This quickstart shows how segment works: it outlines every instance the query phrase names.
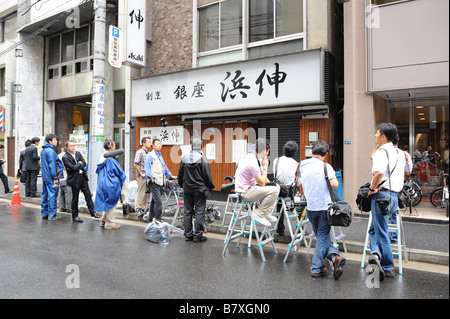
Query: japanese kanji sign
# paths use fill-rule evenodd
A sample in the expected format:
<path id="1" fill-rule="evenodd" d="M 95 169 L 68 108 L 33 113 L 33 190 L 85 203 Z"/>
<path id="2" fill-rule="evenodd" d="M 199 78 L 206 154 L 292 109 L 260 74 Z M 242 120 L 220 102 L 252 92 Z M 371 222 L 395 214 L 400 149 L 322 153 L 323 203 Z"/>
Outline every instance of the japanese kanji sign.
<path id="1" fill-rule="evenodd" d="M 160 139 L 163 145 L 184 145 L 184 126 L 169 126 L 167 127 L 145 127 L 140 129 L 140 138 L 147 137 L 151 137 L 152 141 L 156 138 Z"/>
<path id="2" fill-rule="evenodd" d="M 132 87 L 132 117 L 219 111 L 246 108 L 275 107 L 324 103 L 323 50 L 312 50 L 293 54 L 234 63 L 196 69 L 147 78 L 133 80 Z"/>
<path id="3" fill-rule="evenodd" d="M 146 63 L 146 32 L 147 28 L 146 5 L 146 0 L 134 0 L 132 1 L 127 1 L 126 18 L 127 21 L 126 26 L 126 52 L 125 61 L 135 66 L 145 67 Z"/>

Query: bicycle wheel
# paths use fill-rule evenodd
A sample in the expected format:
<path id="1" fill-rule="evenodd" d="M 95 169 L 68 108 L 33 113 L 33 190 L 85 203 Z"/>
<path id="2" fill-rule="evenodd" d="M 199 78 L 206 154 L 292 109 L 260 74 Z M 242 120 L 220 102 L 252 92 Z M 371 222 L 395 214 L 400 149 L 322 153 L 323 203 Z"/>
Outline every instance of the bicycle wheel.
<path id="1" fill-rule="evenodd" d="M 412 202 L 412 206 L 414 207 L 421 203 L 423 196 L 422 191 L 419 186 L 415 183 L 413 183 L 413 186 L 417 195 L 418 196 L 414 198 Z"/>
<path id="2" fill-rule="evenodd" d="M 442 207 L 443 203 L 443 196 L 444 196 L 442 187 L 438 187 L 440 188 L 435 189 L 431 195 L 430 197 L 430 201 L 434 207 Z"/>

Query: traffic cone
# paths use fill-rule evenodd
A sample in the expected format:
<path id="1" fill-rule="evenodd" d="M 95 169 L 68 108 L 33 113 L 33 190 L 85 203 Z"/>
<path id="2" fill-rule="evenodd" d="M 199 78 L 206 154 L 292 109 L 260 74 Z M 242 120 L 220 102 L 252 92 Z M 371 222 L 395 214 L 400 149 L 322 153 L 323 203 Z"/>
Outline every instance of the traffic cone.
<path id="1" fill-rule="evenodd" d="M 16 181 L 15 183 L 13 195 L 11 204 L 7 207 L 23 207 L 23 205 L 21 203 L 19 189 L 19 181 Z"/>

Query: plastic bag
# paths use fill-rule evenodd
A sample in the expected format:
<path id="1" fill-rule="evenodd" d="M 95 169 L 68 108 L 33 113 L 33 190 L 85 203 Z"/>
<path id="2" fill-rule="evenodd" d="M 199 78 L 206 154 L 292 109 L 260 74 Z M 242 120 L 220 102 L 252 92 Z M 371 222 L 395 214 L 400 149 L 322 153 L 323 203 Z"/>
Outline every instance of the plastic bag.
<path id="1" fill-rule="evenodd" d="M 153 220 L 152 222 L 148 224 L 144 231 L 146 238 L 148 241 L 160 244 L 168 244 L 170 236 L 169 231 L 167 224 L 160 222 L 156 220 Z"/>
<path id="2" fill-rule="evenodd" d="M 128 189 L 130 190 L 126 193 L 124 193 L 125 197 L 125 198 L 122 204 L 131 206 L 134 211 L 135 205 L 137 192 L 138 184 L 136 180 L 134 180 L 128 184 Z"/>

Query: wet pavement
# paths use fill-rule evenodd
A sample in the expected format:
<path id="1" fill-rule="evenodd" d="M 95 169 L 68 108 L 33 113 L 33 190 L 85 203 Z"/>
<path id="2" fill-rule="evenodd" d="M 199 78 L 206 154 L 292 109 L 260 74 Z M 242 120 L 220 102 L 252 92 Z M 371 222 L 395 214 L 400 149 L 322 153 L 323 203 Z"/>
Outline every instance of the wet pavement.
<path id="1" fill-rule="evenodd" d="M 288 259 L 288 263 L 282 263 L 286 252 L 281 249 L 277 255 L 268 247 L 264 248 L 267 262 L 263 263 L 256 247 L 249 248 L 243 243 L 238 250 L 234 245 L 222 256 L 223 240 L 211 238 L 203 243 L 185 242 L 181 234 L 172 233 L 169 245 L 159 245 L 146 241 L 143 226 L 121 225 L 120 231 L 106 230 L 99 227 L 99 220 L 84 218 L 84 223 L 73 223 L 70 216 L 63 214 L 61 222 L 51 222 L 41 219 L 39 209 L 30 207 L 8 208 L 7 203 L 0 201 L 0 299 L 30 298 L 61 299 L 95 298 L 106 299 L 138 299 L 142 298 L 181 299 L 310 299 L 323 298 L 356 299 L 449 299 L 449 275 L 406 269 L 402 277 L 388 278 L 377 287 L 366 282 L 368 277 L 358 261 L 348 260 L 342 278 L 338 281 L 334 280 L 331 273 L 325 278 L 317 279 L 311 278 L 309 270 L 312 256 L 301 253 Z"/>

